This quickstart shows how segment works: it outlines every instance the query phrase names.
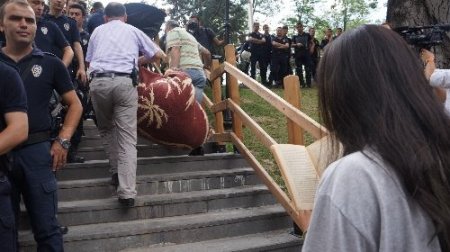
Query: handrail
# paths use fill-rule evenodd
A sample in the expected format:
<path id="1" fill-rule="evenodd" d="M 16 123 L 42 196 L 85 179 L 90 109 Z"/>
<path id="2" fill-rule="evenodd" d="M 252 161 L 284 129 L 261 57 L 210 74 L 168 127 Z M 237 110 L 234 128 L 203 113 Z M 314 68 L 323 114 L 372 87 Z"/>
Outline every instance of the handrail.
<path id="1" fill-rule="evenodd" d="M 247 75 L 242 72 L 233 65 L 227 62 L 224 62 L 225 70 L 228 73 L 232 75 L 270 104 L 274 106 L 275 108 L 297 124 L 298 125 L 307 131 L 317 139 L 319 139 L 324 136 L 328 134 L 328 131 L 322 126 L 307 115 L 294 107 L 283 99 L 274 93 L 269 89 Z"/>
<path id="2" fill-rule="evenodd" d="M 299 96 L 295 94 L 300 92 L 294 87 L 299 85 L 298 77 L 287 77 L 285 81 L 291 89 L 285 92 L 290 92 L 295 93 L 291 96 L 287 95 L 292 104 L 283 99 L 270 90 L 248 76 L 235 67 L 236 61 L 234 46 L 228 44 L 225 48 L 226 63 L 220 64 L 217 60 L 213 60 L 211 71 L 205 71 L 208 78 L 211 78 L 212 84 L 213 101 L 206 99 L 204 103 L 215 115 L 215 124 L 216 133 L 211 136 L 211 140 L 219 142 L 232 142 L 239 151 L 242 156 L 248 161 L 259 177 L 282 206 L 300 228 L 305 231 L 308 227 L 311 214 L 311 210 L 300 210 L 296 208 L 293 202 L 273 179 L 245 145 L 243 142 L 243 136 L 242 125 L 248 127 L 251 131 L 266 148 L 271 149 L 270 147 L 278 143 L 239 106 L 240 98 L 238 80 L 274 107 L 288 118 L 288 127 L 290 142 L 294 144 L 303 144 L 302 128 L 308 132 L 316 139 L 320 139 L 329 134 L 328 131 L 321 125 L 294 106 L 299 107 Z M 228 109 L 232 112 L 233 126 L 232 132 L 225 132 L 223 128 L 223 116 L 222 111 Z M 227 93 L 229 98 L 222 100 L 221 95 L 221 83 L 219 78 L 221 73 L 226 73 L 227 87 Z"/>

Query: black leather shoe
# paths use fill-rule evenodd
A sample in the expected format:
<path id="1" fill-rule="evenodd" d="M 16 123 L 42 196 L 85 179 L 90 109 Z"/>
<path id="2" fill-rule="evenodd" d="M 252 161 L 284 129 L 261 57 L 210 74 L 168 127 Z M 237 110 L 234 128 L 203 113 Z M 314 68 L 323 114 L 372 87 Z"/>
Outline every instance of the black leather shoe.
<path id="1" fill-rule="evenodd" d="M 199 147 L 198 147 L 192 150 L 189 154 L 189 156 L 203 156 L 204 154 L 204 150 L 202 146 L 201 146 Z"/>
<path id="2" fill-rule="evenodd" d="M 119 203 L 123 206 L 128 207 L 133 207 L 135 204 L 135 199 L 131 198 L 126 199 L 118 198 Z"/>

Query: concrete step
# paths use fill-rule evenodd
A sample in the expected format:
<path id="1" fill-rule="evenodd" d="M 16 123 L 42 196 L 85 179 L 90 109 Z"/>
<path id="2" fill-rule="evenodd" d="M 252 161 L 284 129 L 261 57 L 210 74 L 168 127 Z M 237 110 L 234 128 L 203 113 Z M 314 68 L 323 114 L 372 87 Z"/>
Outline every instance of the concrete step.
<path id="1" fill-rule="evenodd" d="M 137 196 L 135 206 L 129 209 L 121 206 L 118 202 L 116 197 L 112 197 L 105 199 L 59 202 L 58 209 L 58 220 L 62 225 L 71 226 L 90 224 L 157 218 L 204 213 L 226 209 L 254 207 L 275 204 L 275 200 L 266 187 L 261 185 L 251 186 L 203 191 Z M 29 229 L 27 213 L 23 209 L 21 217 L 21 230 Z"/>
<path id="2" fill-rule="evenodd" d="M 156 156 L 179 155 L 185 155 L 189 154 L 190 150 L 178 148 L 171 148 L 164 146 L 156 144 L 149 144 L 151 145 L 143 144 L 139 144 L 135 147 L 137 148 L 137 153 L 138 157 L 151 157 Z M 83 157 L 87 160 L 103 160 L 108 159 L 103 145 L 97 145 L 99 146 L 80 147 L 78 150 L 78 155 Z"/>
<path id="3" fill-rule="evenodd" d="M 237 168 L 231 169 L 205 171 L 197 171 L 166 174 L 143 175 L 137 176 L 137 190 L 139 195 L 151 195 L 165 193 L 174 193 L 205 190 L 229 188 L 239 186 L 260 184 L 259 180 L 256 176 L 252 168 Z M 83 200 L 98 199 L 111 197 L 115 192 L 115 188 L 111 184 L 111 178 L 100 178 L 96 179 L 58 181 L 58 201 Z"/>
<path id="4" fill-rule="evenodd" d="M 79 145 L 80 148 L 85 147 L 98 146 L 102 146 L 105 144 L 100 136 L 101 135 L 95 134 L 88 134 L 90 135 L 86 135 L 82 136 L 81 141 Z M 149 145 L 154 144 L 154 143 L 144 138 L 140 137 L 138 137 L 137 145 L 138 144 L 145 145 Z"/>
<path id="5" fill-rule="evenodd" d="M 261 207 L 229 210 L 190 215 L 120 222 L 73 226 L 69 228 L 69 233 L 64 236 L 65 245 L 65 251 L 69 252 L 74 251 L 94 251 L 103 252 L 118 251 L 129 248 L 134 248 L 148 246 L 153 244 L 168 243 L 186 243 L 217 239 L 225 237 L 246 235 L 280 229 L 289 228 L 293 223 L 280 205 L 271 205 Z M 19 241 L 23 251 L 36 251 L 35 244 L 31 232 L 22 230 L 19 234 Z"/>
<path id="6" fill-rule="evenodd" d="M 301 251 L 303 240 L 291 234 L 290 233 L 292 229 L 283 229 L 272 231 L 235 237 L 231 237 L 193 243 L 181 244 L 159 244 L 141 248 L 125 249 L 120 252 L 184 252 L 188 251 L 203 252 L 231 252 L 229 251 L 238 252 L 296 252 Z"/>
<path id="7" fill-rule="evenodd" d="M 243 168 L 248 166 L 245 160 L 239 155 L 228 153 L 224 153 L 222 154 L 210 154 L 202 156 L 177 156 L 155 157 L 146 157 L 138 158 L 138 163 L 137 174 L 142 175 L 178 173 L 193 171 L 203 171 L 221 169 Z M 62 181 L 67 180 L 75 180 L 101 178 L 111 178 L 109 162 L 105 160 L 89 160 L 84 163 L 78 164 L 75 163 L 69 164 L 56 174 L 58 180 Z"/>

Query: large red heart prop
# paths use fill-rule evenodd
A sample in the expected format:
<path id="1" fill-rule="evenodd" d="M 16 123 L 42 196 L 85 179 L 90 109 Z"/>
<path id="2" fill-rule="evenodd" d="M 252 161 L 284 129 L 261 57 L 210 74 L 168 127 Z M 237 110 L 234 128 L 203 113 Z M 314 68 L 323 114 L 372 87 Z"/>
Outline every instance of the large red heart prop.
<path id="1" fill-rule="evenodd" d="M 141 82 L 138 87 L 139 102 L 138 109 L 138 134 L 154 142 L 166 145 L 193 149 L 200 146 L 206 141 L 209 130 L 208 118 L 205 112 L 201 106 L 195 99 L 195 91 L 190 78 L 186 73 L 178 71 L 172 71 L 164 76 L 151 72 L 145 68 L 141 68 L 139 73 Z"/>

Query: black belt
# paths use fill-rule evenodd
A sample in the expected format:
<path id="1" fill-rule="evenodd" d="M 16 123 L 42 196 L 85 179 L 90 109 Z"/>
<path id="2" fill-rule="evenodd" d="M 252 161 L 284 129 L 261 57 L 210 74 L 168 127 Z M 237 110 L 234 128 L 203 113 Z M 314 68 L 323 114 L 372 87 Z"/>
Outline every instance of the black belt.
<path id="1" fill-rule="evenodd" d="M 124 77 L 131 77 L 131 74 L 127 73 L 108 72 L 102 72 L 104 73 L 94 73 L 92 74 L 92 78 L 113 78 L 117 76 Z"/>
<path id="2" fill-rule="evenodd" d="M 48 141 L 50 140 L 51 132 L 49 131 L 44 131 L 40 132 L 32 133 L 28 135 L 28 139 L 24 142 L 16 147 L 15 149 L 19 149 L 21 148 L 29 145 L 38 143 Z"/>

